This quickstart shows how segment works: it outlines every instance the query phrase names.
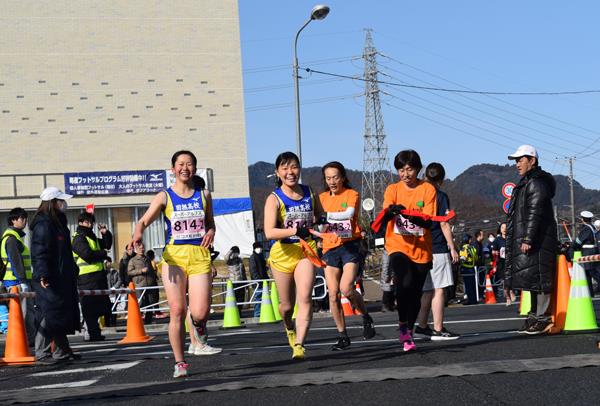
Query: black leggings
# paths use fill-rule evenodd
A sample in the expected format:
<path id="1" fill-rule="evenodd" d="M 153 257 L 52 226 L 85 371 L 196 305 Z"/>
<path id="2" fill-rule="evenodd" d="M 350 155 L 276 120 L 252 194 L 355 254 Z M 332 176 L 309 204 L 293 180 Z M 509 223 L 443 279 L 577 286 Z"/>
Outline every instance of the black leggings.
<path id="1" fill-rule="evenodd" d="M 425 282 L 427 275 L 432 266 L 431 262 L 424 264 L 419 264 L 412 261 L 403 253 L 397 252 L 389 255 L 390 268 L 394 276 L 394 287 L 396 299 L 399 322 L 408 324 L 408 329 L 412 330 L 419 312 L 423 286 Z"/>

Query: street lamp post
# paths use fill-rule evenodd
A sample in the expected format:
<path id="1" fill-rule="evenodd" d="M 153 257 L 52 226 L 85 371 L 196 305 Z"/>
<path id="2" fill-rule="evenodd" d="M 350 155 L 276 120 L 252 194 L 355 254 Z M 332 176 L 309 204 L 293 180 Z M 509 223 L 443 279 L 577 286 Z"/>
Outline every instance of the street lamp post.
<path id="1" fill-rule="evenodd" d="M 317 5 L 312 9 L 310 17 L 296 33 L 294 44 L 294 55 L 293 66 L 295 98 L 296 122 L 296 144 L 297 154 L 301 165 L 302 163 L 301 134 L 300 114 L 299 85 L 297 46 L 299 36 L 302 31 L 311 21 L 324 19 L 328 14 L 330 10 L 328 6 L 322 5 Z"/>

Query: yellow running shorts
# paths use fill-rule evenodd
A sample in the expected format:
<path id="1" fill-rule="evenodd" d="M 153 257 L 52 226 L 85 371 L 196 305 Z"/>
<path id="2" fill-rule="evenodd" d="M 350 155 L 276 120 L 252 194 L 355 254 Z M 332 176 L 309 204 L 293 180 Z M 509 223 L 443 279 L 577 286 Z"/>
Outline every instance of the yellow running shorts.
<path id="1" fill-rule="evenodd" d="M 184 245 L 178 245 L 170 244 L 165 246 L 165 248 L 163 252 L 162 261 L 170 266 L 176 266 L 180 268 L 186 273 L 188 277 L 193 275 L 210 273 L 211 269 L 211 259 L 209 250 L 207 248 L 199 246 L 186 244 Z"/>
<path id="2" fill-rule="evenodd" d="M 278 240 L 271 248 L 268 261 L 270 267 L 278 271 L 285 273 L 293 273 L 300 260 L 306 258 L 299 243 L 282 243 Z M 307 243 L 316 251 L 316 243 L 310 238 Z"/>

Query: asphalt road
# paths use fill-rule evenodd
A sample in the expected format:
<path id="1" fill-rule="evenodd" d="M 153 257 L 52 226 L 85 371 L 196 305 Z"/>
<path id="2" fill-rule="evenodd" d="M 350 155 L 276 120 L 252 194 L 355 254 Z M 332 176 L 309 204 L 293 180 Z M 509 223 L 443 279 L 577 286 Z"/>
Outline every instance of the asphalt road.
<path id="1" fill-rule="evenodd" d="M 571 404 L 597 404 L 600 397 L 600 352 L 596 345 L 598 334 L 584 334 L 528 337 L 516 334 L 516 330 L 522 323 L 515 306 L 493 305 L 448 308 L 446 327 L 462 335 L 459 340 L 442 342 L 417 341 L 418 352 L 404 354 L 397 340 L 397 320 L 394 313 L 373 313 L 378 334 L 372 340 L 364 341 L 361 337 L 360 316 L 349 319 L 352 348 L 342 352 L 331 352 L 336 334 L 332 320 L 328 316 L 315 319 L 306 345 L 308 358 L 302 362 L 294 362 L 281 325 L 252 325 L 236 330 L 211 330 L 211 344 L 225 349 L 218 356 L 188 356 L 190 376 L 182 380 L 171 379 L 173 361 L 165 331 L 151 332 L 156 337 L 150 343 L 125 346 L 115 344 L 123 333 L 110 334 L 108 342 L 86 343 L 79 337 L 70 338 L 74 349 L 83 355 L 83 360 L 49 367 L 3 367 L 0 371 L 0 404 L 55 402 L 69 404 L 107 404 L 181 405 L 196 402 L 274 405 L 319 404 L 377 404 L 404 402 L 415 404 L 545 404 L 562 402 Z"/>

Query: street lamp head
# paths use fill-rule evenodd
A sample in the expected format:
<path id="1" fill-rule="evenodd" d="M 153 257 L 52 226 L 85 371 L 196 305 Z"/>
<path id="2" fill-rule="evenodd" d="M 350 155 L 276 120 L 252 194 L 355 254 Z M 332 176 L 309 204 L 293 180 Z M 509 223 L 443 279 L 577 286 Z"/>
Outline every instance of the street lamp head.
<path id="1" fill-rule="evenodd" d="M 317 5 L 312 9 L 311 14 L 311 20 L 323 20 L 329 13 L 330 9 L 328 6 L 324 5 Z"/>

